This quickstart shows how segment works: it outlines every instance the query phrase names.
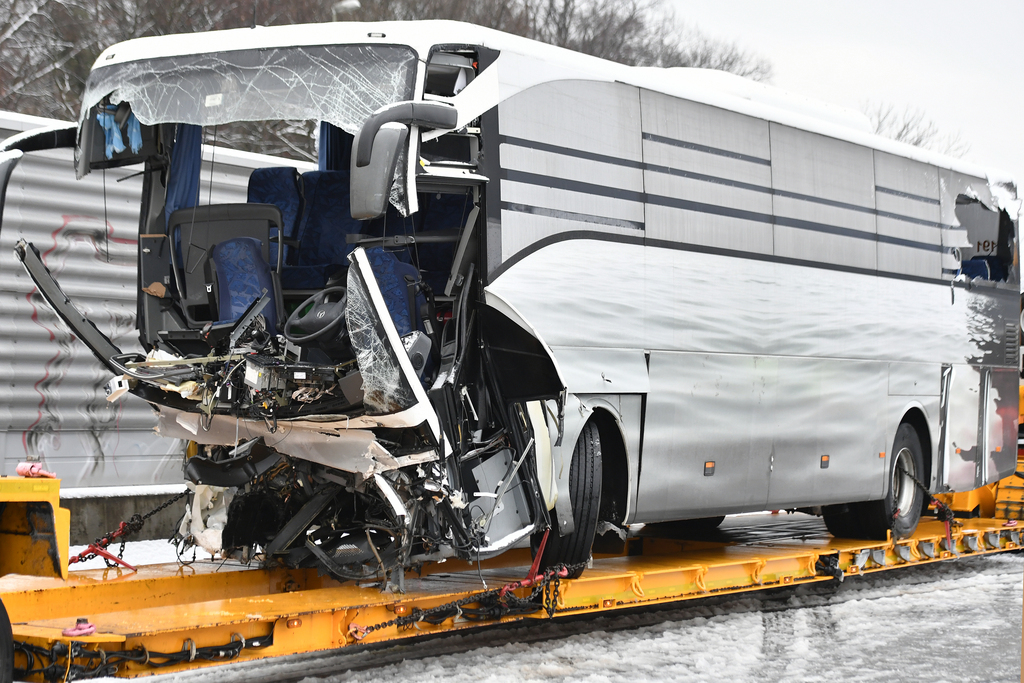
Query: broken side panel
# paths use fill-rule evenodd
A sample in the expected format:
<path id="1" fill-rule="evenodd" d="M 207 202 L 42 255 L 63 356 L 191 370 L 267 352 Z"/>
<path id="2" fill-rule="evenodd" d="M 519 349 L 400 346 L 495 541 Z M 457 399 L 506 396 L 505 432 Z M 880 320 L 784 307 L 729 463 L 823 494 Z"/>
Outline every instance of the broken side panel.
<path id="1" fill-rule="evenodd" d="M 1009 475 L 1015 469 L 1017 460 L 1018 396 L 1019 376 L 1015 369 L 960 365 L 947 369 L 943 384 L 942 422 L 943 466 L 939 490 L 966 491 L 997 481 Z"/>
<path id="2" fill-rule="evenodd" d="M 1018 201 L 1016 187 L 1011 183 L 999 183 L 945 169 L 939 169 L 940 197 L 940 223 L 943 229 L 943 244 L 953 261 L 945 257 L 943 275 L 960 283 L 989 281 L 1005 283 L 1011 287 L 1019 283 L 1020 272 L 1018 250 L 1018 225 L 1011 213 L 1016 213 Z"/>
<path id="3" fill-rule="evenodd" d="M 978 486 L 989 484 L 1009 476 L 1017 467 L 1017 448 L 1019 409 L 1018 403 L 1020 378 L 1016 369 L 1000 368 L 993 368 L 989 375 L 989 384 L 984 408 L 986 436 L 985 461 L 984 475 Z M 1014 329 L 1014 337 L 1018 331 Z"/>
<path id="4" fill-rule="evenodd" d="M 972 489 L 980 475 L 979 438 L 979 409 L 983 378 L 980 369 L 957 363 L 948 371 L 949 375 L 943 387 L 943 441 L 944 445 L 943 462 L 943 479 L 941 489 L 959 491 Z"/>

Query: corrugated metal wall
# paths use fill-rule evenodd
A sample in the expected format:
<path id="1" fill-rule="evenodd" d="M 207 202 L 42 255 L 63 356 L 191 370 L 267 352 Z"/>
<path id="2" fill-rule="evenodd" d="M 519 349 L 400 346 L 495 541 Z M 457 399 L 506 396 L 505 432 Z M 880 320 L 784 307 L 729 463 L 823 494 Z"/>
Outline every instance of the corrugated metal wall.
<path id="1" fill-rule="evenodd" d="M 181 482 L 181 443 L 154 435 L 152 413 L 146 404 L 130 395 L 115 403 L 106 402 L 103 390 L 111 375 L 54 315 L 39 295 L 12 250 L 21 237 L 35 245 L 65 292 L 102 331 L 125 351 L 140 349 L 135 328 L 138 218 L 141 181 L 136 167 L 94 172 L 79 182 L 75 179 L 71 149 L 25 154 L 9 182 L 0 236 L 0 449 L 3 474 L 13 474 L 18 461 L 37 458 L 63 478 L 65 486 L 127 485 Z M 204 157 L 200 202 L 245 202 L 248 176 L 252 168 L 283 164 L 278 159 L 217 149 L 211 194 L 209 149 Z M 45 124 L 48 120 L 0 112 L 0 139 Z"/>

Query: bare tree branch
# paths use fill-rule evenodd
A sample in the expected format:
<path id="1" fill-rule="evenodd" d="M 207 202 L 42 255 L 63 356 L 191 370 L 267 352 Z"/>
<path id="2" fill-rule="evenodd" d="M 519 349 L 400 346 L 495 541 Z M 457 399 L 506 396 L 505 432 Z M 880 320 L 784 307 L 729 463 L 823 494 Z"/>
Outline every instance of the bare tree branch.
<path id="1" fill-rule="evenodd" d="M 898 111 L 893 103 L 878 103 L 865 105 L 863 109 L 871 121 L 875 133 L 901 142 L 935 151 L 958 158 L 963 157 L 970 149 L 970 144 L 963 140 L 960 133 L 942 134 L 938 126 L 921 110 L 910 106 Z"/>
<path id="2" fill-rule="evenodd" d="M 5 42 L 18 32 L 21 28 L 35 17 L 49 0 L 40 0 L 28 9 L 20 10 L 20 17 L 18 14 L 17 3 L 6 2 L 7 8 L 0 4 L 0 8 L 8 12 L 8 16 L 11 17 L 9 24 L 0 36 L 0 44 Z"/>

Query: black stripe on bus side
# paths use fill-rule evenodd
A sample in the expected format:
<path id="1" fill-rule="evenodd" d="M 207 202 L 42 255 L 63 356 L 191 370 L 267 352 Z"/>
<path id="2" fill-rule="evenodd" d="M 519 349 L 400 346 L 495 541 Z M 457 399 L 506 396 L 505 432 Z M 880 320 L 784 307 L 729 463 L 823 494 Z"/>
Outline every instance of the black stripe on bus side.
<path id="1" fill-rule="evenodd" d="M 506 136 L 502 136 L 502 141 L 508 144 L 628 168 L 634 168 L 689 179 L 809 202 L 817 204 L 855 211 L 935 228 L 950 228 L 951 226 L 938 222 L 895 213 L 864 206 L 769 187 L 655 164 L 637 162 L 555 145 Z M 876 190 L 908 198 L 938 202 L 933 200 L 876 186 Z"/>
<path id="2" fill-rule="evenodd" d="M 580 240 L 594 240 L 700 253 L 825 270 L 886 278 L 949 287 L 949 280 L 821 262 L 710 246 L 664 240 L 646 239 L 640 236 L 612 234 L 594 231 L 568 231 L 545 237 L 522 249 L 504 262 L 489 276 L 491 282 L 528 256 L 546 247 L 563 241 Z M 992 295 L 1001 294 L 1002 290 L 992 289 Z"/>
<path id="3" fill-rule="evenodd" d="M 765 194 L 773 194 L 772 188 L 751 183 L 698 173 L 670 167 L 644 163 L 644 170 L 713 184 L 723 185 Z"/>
<path id="4" fill-rule="evenodd" d="M 643 203 L 646 197 L 645 193 L 586 182 L 514 170 L 502 169 L 501 174 L 502 179 L 541 187 L 558 189 L 594 195 Z"/>
<path id="5" fill-rule="evenodd" d="M 647 203 L 656 205 L 714 215 L 722 216 L 755 222 L 767 223 L 774 223 L 772 214 L 767 214 L 724 206 L 693 201 L 658 195 L 647 195 Z"/>
<path id="6" fill-rule="evenodd" d="M 641 138 L 651 141 L 710 154 L 726 157 L 766 166 L 771 166 L 771 161 L 767 159 L 740 153 L 681 140 L 644 132 Z"/>
<path id="7" fill-rule="evenodd" d="M 882 193 L 935 205 L 940 205 L 940 200 L 897 190 L 877 185 L 876 184 L 875 190 Z"/>
<path id="8" fill-rule="evenodd" d="M 512 170 L 502 170 L 502 178 L 512 181 L 593 195 L 622 199 L 749 221 L 779 225 L 821 233 L 879 242 L 930 251 L 945 251 L 941 245 L 926 243 L 822 223 L 744 210 L 725 206 L 613 188 L 595 184 Z"/>
<path id="9" fill-rule="evenodd" d="M 827 224 L 781 216 L 743 210 L 734 208 L 655 195 L 648 195 L 648 203 L 657 205 L 751 221 L 772 224 L 839 236 L 898 245 L 929 251 L 944 252 L 944 247 L 935 244 L 925 243 Z"/>
<path id="10" fill-rule="evenodd" d="M 782 197 L 848 210 L 895 219 L 901 221 L 913 223 L 936 228 L 949 227 L 937 222 L 888 212 L 880 211 L 874 208 L 799 193 L 776 189 L 764 186 L 686 171 L 669 167 L 648 164 L 644 164 L 644 169 L 654 172 L 747 190 Z"/>
<path id="11" fill-rule="evenodd" d="M 951 225 L 925 219 L 920 219 L 912 217 L 879 210 L 875 209 L 874 212 L 877 216 L 888 218 L 903 222 L 915 223 L 921 225 L 943 229 L 949 229 L 955 227 Z"/>
<path id="12" fill-rule="evenodd" d="M 772 189 L 774 195 L 850 210 L 890 218 L 901 221 L 937 228 L 949 227 L 935 221 L 882 211 L 872 207 L 867 207 L 844 202 L 811 196 L 793 192 Z"/>
<path id="13" fill-rule="evenodd" d="M 501 135 L 498 139 L 500 143 L 568 156 L 597 162 L 638 169 L 642 167 L 642 162 L 567 147 L 510 136 Z"/>
<path id="14" fill-rule="evenodd" d="M 774 216 L 774 224 L 779 225 L 858 239 L 862 239 L 896 245 L 928 251 L 944 252 L 946 248 L 938 244 L 924 243 L 912 240 L 885 235 L 798 219 L 779 216 Z"/>

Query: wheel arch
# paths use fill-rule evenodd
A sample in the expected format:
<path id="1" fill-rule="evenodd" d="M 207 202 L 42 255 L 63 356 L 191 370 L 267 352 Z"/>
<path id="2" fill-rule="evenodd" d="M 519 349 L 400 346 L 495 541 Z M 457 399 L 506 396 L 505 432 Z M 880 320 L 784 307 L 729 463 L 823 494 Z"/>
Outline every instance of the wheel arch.
<path id="1" fill-rule="evenodd" d="M 628 511 L 629 489 L 629 472 L 626 445 L 626 437 L 622 428 L 620 415 L 602 402 L 592 406 L 593 412 L 588 421 L 592 421 L 597 425 L 601 446 L 602 474 L 602 488 L 599 520 L 621 524 L 625 521 Z"/>

